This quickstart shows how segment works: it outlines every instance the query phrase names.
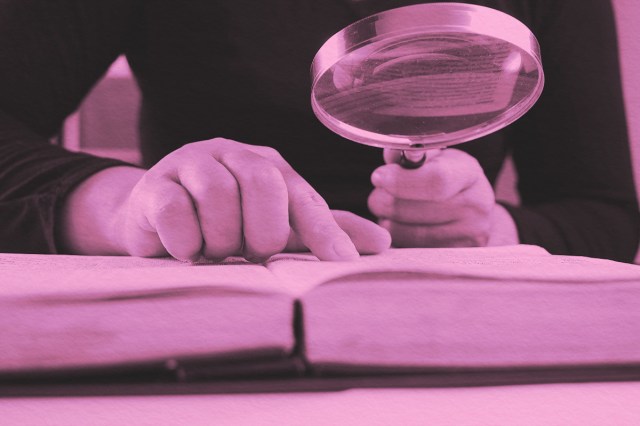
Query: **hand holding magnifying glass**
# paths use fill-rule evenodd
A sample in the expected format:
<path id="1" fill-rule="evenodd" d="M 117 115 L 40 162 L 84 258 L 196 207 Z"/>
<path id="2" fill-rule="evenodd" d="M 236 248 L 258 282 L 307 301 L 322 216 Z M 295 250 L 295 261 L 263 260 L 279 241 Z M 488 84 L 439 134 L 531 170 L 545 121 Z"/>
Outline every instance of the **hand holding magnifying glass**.
<path id="1" fill-rule="evenodd" d="M 419 168 L 426 160 L 426 150 L 442 148 L 475 139 L 503 128 L 523 115 L 536 101 L 541 93 L 544 80 L 538 42 L 528 28 L 515 18 L 490 8 L 460 3 L 432 3 L 409 6 L 385 11 L 354 23 L 333 36 L 319 50 L 312 64 L 312 107 L 319 120 L 337 134 L 359 143 L 402 151 L 398 161 L 401 166 L 410 169 Z"/>

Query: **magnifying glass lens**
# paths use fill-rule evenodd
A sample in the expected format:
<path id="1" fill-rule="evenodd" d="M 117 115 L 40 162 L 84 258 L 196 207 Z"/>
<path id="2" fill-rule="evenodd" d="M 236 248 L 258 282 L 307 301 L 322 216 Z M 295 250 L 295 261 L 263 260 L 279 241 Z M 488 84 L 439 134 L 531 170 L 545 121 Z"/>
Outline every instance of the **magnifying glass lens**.
<path id="1" fill-rule="evenodd" d="M 498 130 L 519 118 L 535 103 L 542 90 L 543 76 L 537 43 L 527 28 L 513 18 L 495 10 L 477 6 L 452 3 L 434 3 L 410 6 L 387 11 L 354 24 L 332 38 L 319 51 L 313 66 L 312 106 L 320 121 L 335 132 L 351 140 L 370 145 L 407 150 L 442 147 L 471 140 Z M 514 24 L 522 34 L 505 33 L 503 38 L 492 26 L 487 24 L 486 19 L 507 21 L 506 31 L 512 31 Z"/>

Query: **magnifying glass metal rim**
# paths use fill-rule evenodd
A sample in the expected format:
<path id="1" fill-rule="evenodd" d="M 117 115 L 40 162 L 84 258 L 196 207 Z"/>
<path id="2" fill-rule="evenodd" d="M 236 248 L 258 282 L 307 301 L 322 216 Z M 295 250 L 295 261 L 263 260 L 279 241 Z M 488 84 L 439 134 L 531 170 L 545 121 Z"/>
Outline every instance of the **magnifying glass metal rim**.
<path id="1" fill-rule="evenodd" d="M 492 133 L 515 121 L 527 112 L 535 103 L 541 95 L 544 84 L 544 78 L 539 43 L 528 27 L 510 15 L 494 9 L 482 6 L 462 3 L 426 3 L 395 8 L 366 17 L 346 27 L 328 39 L 318 51 L 311 65 L 312 88 L 311 103 L 314 112 L 320 121 L 332 131 L 348 139 L 368 145 L 406 150 L 422 150 L 443 147 L 472 140 Z M 361 129 L 335 119 L 322 108 L 315 96 L 315 88 L 320 78 L 349 54 L 357 50 L 370 48 L 383 40 L 391 44 L 397 40 L 413 35 L 444 34 L 458 34 L 465 33 L 490 37 L 509 43 L 513 45 L 532 58 L 538 72 L 539 80 L 533 92 L 516 104 L 509 108 L 509 114 L 500 114 L 479 126 L 463 129 L 459 131 L 421 137 L 411 137 L 404 135 L 381 135 Z M 397 142 L 389 143 L 389 137 Z"/>

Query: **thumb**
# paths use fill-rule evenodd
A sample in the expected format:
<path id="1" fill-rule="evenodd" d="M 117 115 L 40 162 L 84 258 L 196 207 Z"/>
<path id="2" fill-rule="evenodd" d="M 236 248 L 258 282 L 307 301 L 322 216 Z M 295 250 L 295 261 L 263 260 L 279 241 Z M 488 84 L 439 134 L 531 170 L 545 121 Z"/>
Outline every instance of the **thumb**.
<path id="1" fill-rule="evenodd" d="M 397 149 L 384 148 L 383 154 L 384 162 L 387 164 L 397 164 L 400 162 L 402 155 L 402 151 Z"/>

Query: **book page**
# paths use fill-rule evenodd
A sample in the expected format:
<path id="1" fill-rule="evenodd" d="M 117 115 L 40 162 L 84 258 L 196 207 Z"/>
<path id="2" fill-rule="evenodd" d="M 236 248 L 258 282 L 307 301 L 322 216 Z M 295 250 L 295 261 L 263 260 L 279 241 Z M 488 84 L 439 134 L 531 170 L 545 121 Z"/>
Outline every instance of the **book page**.
<path id="1" fill-rule="evenodd" d="M 490 279 L 498 281 L 516 280 L 536 282 L 559 282 L 574 283 L 640 280 L 640 266 L 606 260 L 574 256 L 561 256 L 551 255 L 540 247 L 528 245 L 469 248 L 443 248 L 391 249 L 379 255 L 363 256 L 354 261 L 342 262 L 320 262 L 312 255 L 275 255 L 266 266 L 285 282 L 293 294 L 301 295 L 321 284 L 362 273 L 373 274 L 377 272 L 410 272 L 433 276 L 457 277 L 471 279 Z"/>
<path id="2" fill-rule="evenodd" d="M 80 256 L 58 255 L 8 254 L 0 254 L 0 271 L 1 277 L 0 298 L 31 298 L 35 297 L 78 298 L 91 298 L 110 297 L 127 295 L 128 297 L 164 294 L 170 292 L 247 293 L 280 293 L 281 283 L 265 266 L 253 264 L 239 258 L 231 258 L 221 263 L 205 263 L 191 264 L 168 258 L 154 259 L 120 256 Z"/>
<path id="3" fill-rule="evenodd" d="M 283 282 L 291 293 L 299 296 L 304 294 L 316 286 L 326 282 L 364 272 L 371 273 L 376 271 L 433 272 L 450 274 L 460 274 L 459 265 L 480 265 L 498 262 L 506 258 L 510 259 L 522 257 L 549 257 L 549 253 L 541 247 L 529 245 L 475 248 L 414 248 L 390 249 L 378 255 L 365 255 L 354 261 L 321 262 L 312 254 L 294 253 L 280 254 L 272 257 L 266 264 L 267 268 L 274 272 Z"/>
<path id="4" fill-rule="evenodd" d="M 588 283 L 536 282 L 517 280 L 469 279 L 453 277 L 413 275 L 396 272 L 342 279 L 334 285 L 320 285 L 303 298 L 305 341 L 305 355 L 312 364 L 376 366 L 396 369 L 421 367 L 489 367 L 618 364 L 640 364 L 640 309 L 640 281 Z"/>
<path id="5" fill-rule="evenodd" d="M 356 262 L 323 264 L 319 262 L 274 262 L 271 266 L 277 274 L 296 276 L 308 286 L 301 298 L 305 335 L 305 357 L 319 371 L 345 371 L 345 367 L 386 368 L 396 371 L 404 369 L 446 367 L 495 368 L 516 366 L 603 365 L 638 363 L 640 319 L 640 266 L 599 259 L 570 256 L 554 256 L 536 247 L 517 246 L 511 247 L 450 249 L 406 249 L 392 250 L 377 256 L 367 256 Z"/>
<path id="6" fill-rule="evenodd" d="M 277 290 L 282 287 L 278 279 L 265 267 L 235 258 L 216 264 L 211 263 L 191 264 L 171 259 L 147 259 L 130 257 L 0 254 L 0 373 L 111 366 L 141 363 L 161 363 L 167 360 L 201 358 L 210 359 L 259 356 L 289 356 L 296 342 L 293 329 L 294 301 L 292 297 Z"/>

